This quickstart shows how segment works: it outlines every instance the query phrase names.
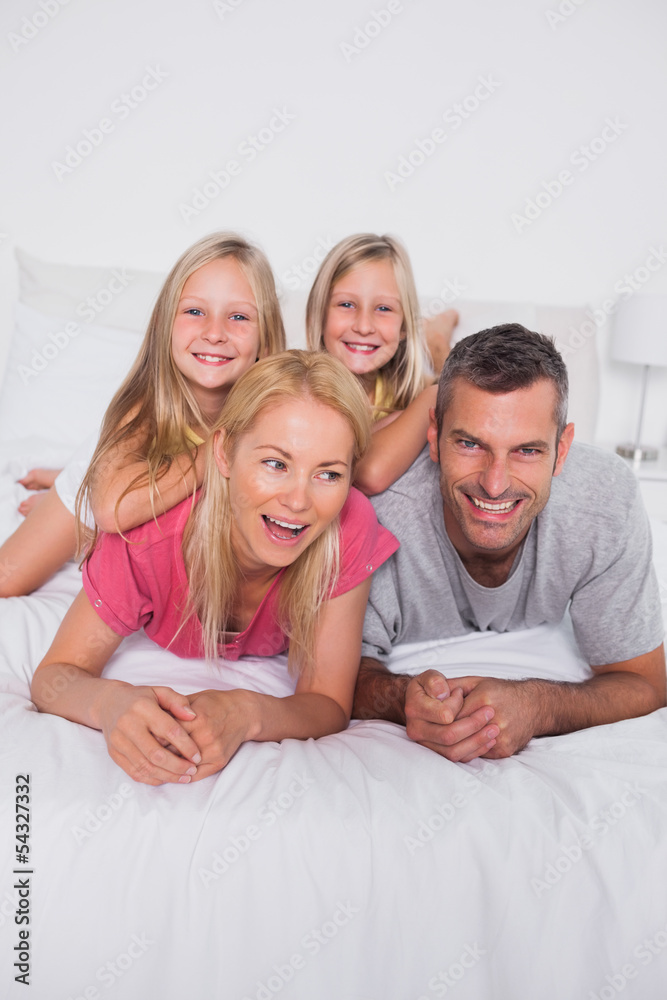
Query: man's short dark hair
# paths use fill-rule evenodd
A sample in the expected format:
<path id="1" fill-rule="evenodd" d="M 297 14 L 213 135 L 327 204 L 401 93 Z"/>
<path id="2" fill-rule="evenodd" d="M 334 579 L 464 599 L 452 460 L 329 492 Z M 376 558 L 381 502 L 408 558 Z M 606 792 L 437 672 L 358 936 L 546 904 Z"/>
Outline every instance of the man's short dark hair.
<path id="1" fill-rule="evenodd" d="M 547 379 L 552 382 L 556 391 L 554 418 L 557 426 L 557 440 L 559 440 L 567 422 L 568 388 L 567 368 L 551 337 L 533 332 L 516 323 L 495 326 L 464 338 L 454 346 L 446 360 L 440 375 L 435 413 L 439 440 L 441 434 L 444 414 L 451 402 L 455 381 L 462 379 L 484 391 L 501 394 L 530 387 L 538 381 Z"/>

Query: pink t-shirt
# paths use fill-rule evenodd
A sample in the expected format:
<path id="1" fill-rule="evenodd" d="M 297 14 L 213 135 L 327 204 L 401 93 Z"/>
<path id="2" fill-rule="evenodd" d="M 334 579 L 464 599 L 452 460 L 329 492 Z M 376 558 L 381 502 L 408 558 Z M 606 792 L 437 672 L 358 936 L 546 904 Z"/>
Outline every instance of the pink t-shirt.
<path id="1" fill-rule="evenodd" d="M 182 657 L 204 657 L 200 620 L 193 615 L 179 631 L 189 590 L 182 550 L 182 538 L 192 502 L 187 499 L 153 521 L 125 533 L 126 542 L 120 535 L 102 533 L 93 554 L 83 568 L 83 587 L 98 616 L 117 634 L 125 636 L 142 628 L 155 643 Z M 351 590 L 369 576 L 398 549 L 399 543 L 389 531 L 378 524 L 373 507 L 364 495 L 352 488 L 340 515 L 341 541 L 340 575 L 332 596 L 337 596 Z M 277 602 L 283 569 L 277 575 L 247 628 L 231 642 L 219 647 L 220 656 L 235 661 L 242 655 L 269 656 L 284 652 L 289 642 L 276 622 Z"/>

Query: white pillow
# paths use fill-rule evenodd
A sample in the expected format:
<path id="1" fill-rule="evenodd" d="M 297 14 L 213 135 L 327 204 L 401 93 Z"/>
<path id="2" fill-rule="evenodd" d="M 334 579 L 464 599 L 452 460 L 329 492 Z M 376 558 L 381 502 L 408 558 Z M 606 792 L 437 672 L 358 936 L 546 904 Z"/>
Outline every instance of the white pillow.
<path id="1" fill-rule="evenodd" d="M 131 367 L 143 338 L 143 334 L 124 329 L 93 325 L 47 315 L 20 302 L 16 306 L 16 323 L 0 397 L 0 442 L 37 437 L 48 444 L 71 446 L 72 450 L 98 426 L 112 396 Z"/>
<path id="2" fill-rule="evenodd" d="M 155 300 L 164 280 L 163 274 L 118 267 L 75 266 L 42 261 L 17 248 L 16 255 L 19 273 L 19 298 L 21 302 L 43 313 L 58 317 L 70 317 L 76 322 L 143 332 L 146 328 Z"/>

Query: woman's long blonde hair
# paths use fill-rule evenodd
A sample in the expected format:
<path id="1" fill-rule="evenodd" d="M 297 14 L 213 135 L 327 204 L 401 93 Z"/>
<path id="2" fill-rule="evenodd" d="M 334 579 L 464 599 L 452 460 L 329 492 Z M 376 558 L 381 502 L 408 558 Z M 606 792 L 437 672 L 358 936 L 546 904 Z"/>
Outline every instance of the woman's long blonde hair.
<path id="1" fill-rule="evenodd" d="M 370 421 L 366 399 L 358 381 L 341 362 L 327 354 L 291 350 L 260 361 L 242 376 L 229 393 L 216 428 L 225 428 L 224 451 L 233 476 L 234 459 L 240 438 L 251 429 L 261 413 L 288 400 L 310 399 L 329 407 L 343 416 L 350 425 L 354 439 L 354 465 L 363 454 L 370 442 Z M 183 553 L 189 580 L 189 608 L 185 609 L 184 621 L 196 614 L 202 626 L 204 648 L 207 659 L 216 660 L 221 633 L 227 632 L 235 606 L 241 580 L 232 545 L 233 506 L 230 497 L 229 480 L 218 470 L 214 455 L 214 438 L 213 434 L 207 443 L 206 469 L 202 490 L 187 524 L 183 542 Z M 339 521 L 337 517 L 285 571 L 281 581 L 277 628 L 289 637 L 288 665 L 292 674 L 312 668 L 319 608 L 330 594 L 338 576 L 339 564 Z M 276 647 L 267 645 L 267 654 Z"/>
<path id="2" fill-rule="evenodd" d="M 351 236 L 338 243 L 324 259 L 309 294 L 306 312 L 306 331 L 308 347 L 312 350 L 325 350 L 324 336 L 331 297 L 334 287 L 345 275 L 358 266 L 371 262 L 389 260 L 394 270 L 403 312 L 402 337 L 394 357 L 379 370 L 378 375 L 382 380 L 382 412 L 405 409 L 428 383 L 429 367 L 420 318 L 420 312 L 412 269 L 407 252 L 399 240 L 392 236 L 363 233 Z"/>
<path id="3" fill-rule="evenodd" d="M 187 433 L 187 429 L 197 425 L 209 433 L 212 428 L 199 406 L 185 378 L 174 363 L 171 346 L 172 330 L 180 297 L 186 281 L 198 269 L 215 260 L 231 257 L 236 261 L 250 284 L 257 306 L 260 347 L 258 356 L 263 357 L 285 350 L 286 345 L 284 328 L 271 267 L 263 251 L 236 233 L 216 232 L 199 240 L 182 254 L 168 275 L 156 301 L 141 348 L 132 368 L 112 400 L 105 414 L 99 441 L 77 496 L 76 504 L 79 550 L 85 545 L 91 555 L 97 535 L 97 529 L 91 532 L 83 527 L 93 482 L 100 467 L 107 459 L 111 450 L 132 439 L 139 443 L 132 450 L 146 462 L 146 470 L 137 476 L 124 491 L 118 502 L 132 490 L 148 486 L 152 504 L 157 492 L 158 481 L 168 470 L 176 454 L 188 453 L 194 463 L 194 446 Z"/>

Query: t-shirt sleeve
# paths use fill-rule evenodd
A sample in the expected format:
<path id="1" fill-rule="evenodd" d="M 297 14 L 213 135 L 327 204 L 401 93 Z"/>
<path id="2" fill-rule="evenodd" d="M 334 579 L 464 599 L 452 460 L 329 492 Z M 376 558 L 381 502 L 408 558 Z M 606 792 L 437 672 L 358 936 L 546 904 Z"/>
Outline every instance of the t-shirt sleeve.
<path id="1" fill-rule="evenodd" d="M 352 488 L 340 516 L 341 541 L 340 550 L 340 570 L 337 582 L 332 593 L 333 598 L 351 590 L 374 573 L 399 547 L 399 543 L 391 532 L 378 523 L 374 509 L 369 500 L 356 488 Z"/>
<path id="2" fill-rule="evenodd" d="M 363 626 L 362 656 L 373 658 L 387 664 L 400 628 L 401 609 L 398 597 L 394 559 L 383 565 L 373 578 Z"/>
<path id="3" fill-rule="evenodd" d="M 118 635 L 126 636 L 143 628 L 152 619 L 153 607 L 148 585 L 134 555 L 134 546 L 123 539 L 120 535 L 101 533 L 93 554 L 83 567 L 82 578 L 83 587 L 98 616 Z"/>
<path id="4" fill-rule="evenodd" d="M 577 640 L 586 659 L 593 667 L 618 662 L 642 655 L 656 648 L 665 639 L 658 584 L 652 558 L 652 539 L 650 525 L 636 481 L 632 475 L 630 490 L 622 516 L 616 525 L 613 548 L 608 538 L 606 548 L 611 554 L 605 567 L 596 566 L 596 572 L 575 591 L 572 597 L 570 612 Z"/>

